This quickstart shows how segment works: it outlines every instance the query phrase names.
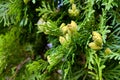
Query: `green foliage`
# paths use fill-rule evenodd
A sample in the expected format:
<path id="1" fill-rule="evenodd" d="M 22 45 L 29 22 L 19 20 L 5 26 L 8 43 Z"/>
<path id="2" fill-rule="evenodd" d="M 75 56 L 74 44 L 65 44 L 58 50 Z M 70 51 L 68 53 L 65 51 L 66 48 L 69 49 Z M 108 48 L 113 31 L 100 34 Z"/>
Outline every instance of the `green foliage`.
<path id="1" fill-rule="evenodd" d="M 62 0 L 6 0 L 0 2 L 0 80 L 119 80 L 120 78 L 120 14 L 119 16 L 120 8 L 120 4 L 119 0 Z M 72 12 L 73 11 L 78 11 L 78 13 Z"/>
<path id="2" fill-rule="evenodd" d="M 23 47 L 20 43 L 20 38 L 21 28 L 14 27 L 12 28 L 11 28 L 9 32 L 5 32 L 7 33 L 2 35 L 1 33 L 0 40 L 1 41 L 0 48 L 1 46 L 0 51 L 0 75 L 6 77 L 10 77 L 12 74 L 13 76 L 12 71 L 13 66 L 17 72 L 17 67 L 19 71 L 19 69 L 22 65 L 23 64 L 22 62 L 20 67 L 18 64 L 19 61 L 19 63 L 27 57 L 27 55 L 31 55 L 28 53 L 27 54 Z M 15 73 L 16 75 L 16 72 Z"/>
<path id="3" fill-rule="evenodd" d="M 58 8 L 56 7 L 53 0 L 50 0 L 50 2 L 46 2 L 44 1 L 42 2 L 42 6 L 36 9 L 37 12 L 39 12 L 38 16 L 39 15 L 40 17 L 41 15 L 44 20 L 48 20 L 50 17 L 51 19 L 55 17 L 59 14 L 58 12 L 60 11 L 56 9 Z"/>
<path id="4" fill-rule="evenodd" d="M 109 59 L 120 60 L 120 54 L 116 53 L 112 53 L 114 54 L 109 54 L 111 55 L 107 56 Z"/>
<path id="5" fill-rule="evenodd" d="M 20 49 L 18 45 L 20 44 L 18 42 L 20 41 L 16 39 L 20 38 L 19 37 L 19 30 L 15 29 L 17 28 L 14 28 L 10 30 L 11 31 L 5 34 L 6 35 L 1 35 L 0 38 L 0 43 L 1 41 L 0 48 L 1 46 L 0 53 L 0 57 L 1 55 L 0 59 L 1 67 L 0 72 L 3 72 L 3 70 L 6 66 L 10 66 L 10 61 L 8 61 L 10 58 L 13 64 L 12 64 L 13 66 L 16 61 L 17 60 L 15 60 L 11 57 L 16 57 L 14 56 L 19 57 L 17 55 L 20 55 Z M 19 54 L 16 55 L 17 52 Z M 9 48 L 14 47 L 11 49 Z M 17 30 L 17 32 L 15 31 Z M 19 62 L 19 59 L 18 60 Z"/>
<path id="6" fill-rule="evenodd" d="M 120 71 L 120 65 L 118 63 L 118 65 L 113 67 L 113 65 L 112 65 L 109 67 L 108 65 L 108 69 L 105 70 L 103 74 L 103 77 L 106 79 L 104 80 L 109 80 L 107 79 L 112 80 L 114 79 L 117 80 L 120 78 L 119 69 Z"/>
<path id="7" fill-rule="evenodd" d="M 55 35 L 56 36 L 61 35 L 61 33 L 59 29 L 58 27 L 57 29 L 57 24 L 56 23 L 51 21 L 45 22 L 43 21 L 44 24 L 40 24 L 39 23 L 43 22 L 41 21 L 43 20 L 39 20 L 38 26 L 39 26 L 38 29 L 39 30 L 38 33 L 40 32 L 44 32 L 46 34 Z"/>
<path id="8" fill-rule="evenodd" d="M 9 16 L 8 17 L 7 11 L 8 13 L 8 9 L 7 9 L 9 6 L 10 2 L 6 1 L 1 1 L 0 8 L 0 21 L 1 23 L 4 22 L 4 26 L 7 26 L 5 25 L 9 26 L 10 24 L 10 23 L 14 22 L 12 18 L 14 18 Z"/>
<path id="9" fill-rule="evenodd" d="M 15 16 L 15 20 L 20 21 L 21 18 L 20 17 L 22 16 L 22 12 L 23 4 L 22 0 L 21 1 L 19 0 L 15 0 L 11 1 L 11 2 L 9 6 L 8 13 L 8 15 L 13 16 Z M 18 4 L 19 2 L 19 6 Z M 16 14 L 15 15 L 15 13 L 16 13 Z"/>

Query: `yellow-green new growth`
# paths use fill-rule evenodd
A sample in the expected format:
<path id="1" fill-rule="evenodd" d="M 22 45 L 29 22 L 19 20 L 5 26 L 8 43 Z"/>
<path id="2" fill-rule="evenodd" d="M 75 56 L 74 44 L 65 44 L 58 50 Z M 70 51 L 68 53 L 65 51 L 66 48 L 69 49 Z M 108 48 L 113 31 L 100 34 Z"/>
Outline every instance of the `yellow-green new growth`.
<path id="1" fill-rule="evenodd" d="M 66 37 L 61 36 L 59 38 L 59 42 L 62 44 L 64 44 L 68 41 L 64 38 Z"/>
<path id="2" fill-rule="evenodd" d="M 74 0 L 70 0 L 70 3 L 73 4 L 74 2 Z"/>
<path id="3" fill-rule="evenodd" d="M 89 43 L 89 47 L 95 50 L 103 49 L 102 48 L 102 43 L 103 45 L 102 37 L 98 32 L 94 31 L 93 30 L 92 35 L 93 42 Z"/>
<path id="4" fill-rule="evenodd" d="M 79 15 L 79 11 L 76 7 L 76 4 L 72 4 L 72 9 L 68 9 L 68 13 L 69 13 L 71 17 L 75 17 Z"/>
<path id="5" fill-rule="evenodd" d="M 107 55 L 111 53 L 112 52 L 110 48 L 106 48 L 105 51 L 106 56 Z"/>
<path id="6" fill-rule="evenodd" d="M 60 27 L 60 28 L 64 35 L 65 34 L 66 34 L 68 30 L 68 27 L 64 24 L 66 23 L 62 23 Z"/>
<path id="7" fill-rule="evenodd" d="M 29 1 L 30 0 L 23 0 L 23 1 L 26 5 Z"/>
<path id="8" fill-rule="evenodd" d="M 76 32 L 77 30 L 77 24 L 73 21 L 70 22 L 72 23 L 67 25 L 68 27 L 68 33 L 71 33 L 69 34 Z"/>
<path id="9" fill-rule="evenodd" d="M 100 50 L 102 48 L 99 46 L 95 44 L 97 43 L 92 42 L 90 44 L 89 42 L 89 47 L 92 49 L 96 50 Z"/>
<path id="10" fill-rule="evenodd" d="M 73 21 L 70 22 L 72 23 L 65 25 L 65 23 L 62 23 L 60 27 L 60 28 L 63 33 L 64 34 L 69 33 L 69 34 L 73 33 L 77 31 L 77 24 Z"/>
<path id="11" fill-rule="evenodd" d="M 92 38 L 95 43 L 99 46 L 102 46 L 103 40 L 102 42 L 102 37 L 98 32 L 94 31 L 92 33 L 93 37 Z"/>

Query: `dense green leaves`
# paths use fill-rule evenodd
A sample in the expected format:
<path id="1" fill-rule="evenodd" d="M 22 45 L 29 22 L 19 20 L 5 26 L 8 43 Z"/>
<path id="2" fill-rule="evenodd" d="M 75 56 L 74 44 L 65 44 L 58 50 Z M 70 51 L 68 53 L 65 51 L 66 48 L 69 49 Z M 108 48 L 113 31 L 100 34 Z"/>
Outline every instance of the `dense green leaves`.
<path id="1" fill-rule="evenodd" d="M 0 79 L 3 80 L 120 80 L 120 38 L 120 14 L 119 16 L 120 10 L 120 4 L 119 0 L 6 0 L 2 1 L 0 1 Z"/>

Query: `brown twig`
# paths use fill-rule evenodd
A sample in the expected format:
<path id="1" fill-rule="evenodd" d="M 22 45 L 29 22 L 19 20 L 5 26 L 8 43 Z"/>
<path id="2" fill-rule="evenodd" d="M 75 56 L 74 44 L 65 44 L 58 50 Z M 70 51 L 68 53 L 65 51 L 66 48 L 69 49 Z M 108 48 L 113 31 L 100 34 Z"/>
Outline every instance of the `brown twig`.
<path id="1" fill-rule="evenodd" d="M 16 66 L 16 70 L 14 75 L 9 79 L 7 80 L 14 80 L 15 77 L 24 64 L 30 60 L 32 58 L 29 57 Z"/>

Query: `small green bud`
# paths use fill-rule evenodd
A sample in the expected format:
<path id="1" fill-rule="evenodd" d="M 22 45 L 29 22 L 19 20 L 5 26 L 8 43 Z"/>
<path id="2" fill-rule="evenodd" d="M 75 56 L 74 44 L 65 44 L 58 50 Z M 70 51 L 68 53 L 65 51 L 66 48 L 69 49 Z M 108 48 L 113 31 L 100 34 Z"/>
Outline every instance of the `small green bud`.
<path id="1" fill-rule="evenodd" d="M 47 56 L 48 63 L 51 64 L 52 62 L 50 58 L 50 56 Z"/>
<path id="2" fill-rule="evenodd" d="M 72 9 L 68 9 L 68 12 L 71 16 L 73 14 L 73 10 Z"/>
<path id="3" fill-rule="evenodd" d="M 68 13 L 69 13 L 71 17 L 75 17 L 79 15 L 79 11 L 76 7 L 76 4 L 72 4 L 72 9 L 68 9 Z"/>
<path id="4" fill-rule="evenodd" d="M 63 28 L 65 25 L 65 23 L 62 23 L 60 26 L 60 28 Z"/>
<path id="5" fill-rule="evenodd" d="M 64 37 L 60 36 L 59 39 L 60 43 L 62 44 L 66 43 L 66 39 Z"/>
<path id="6" fill-rule="evenodd" d="M 30 0 L 23 0 L 23 1 L 26 5 L 29 1 Z"/>
<path id="7" fill-rule="evenodd" d="M 65 35 L 66 41 L 70 41 L 71 39 L 70 35 L 68 33 Z"/>
<path id="8" fill-rule="evenodd" d="M 71 26 L 76 30 L 77 30 L 77 26 L 76 22 L 72 21 L 71 22 Z"/>
<path id="9" fill-rule="evenodd" d="M 76 9 L 76 4 L 72 4 L 72 10 L 75 11 Z"/>
<path id="10" fill-rule="evenodd" d="M 78 16 L 79 14 L 79 10 L 77 8 L 74 13 L 75 13 L 75 16 Z"/>
<path id="11" fill-rule="evenodd" d="M 68 32 L 69 33 L 71 34 L 72 33 L 77 31 L 77 24 L 73 21 L 70 22 L 72 23 L 67 25 L 69 29 Z"/>
<path id="12" fill-rule="evenodd" d="M 94 31 L 92 32 L 93 38 L 93 40 L 96 40 L 98 38 L 102 38 L 102 37 L 98 32 Z"/>
<path id="13" fill-rule="evenodd" d="M 66 32 L 67 34 L 68 28 L 65 24 L 66 23 L 62 23 L 60 27 L 60 28 L 64 35 Z"/>
<path id="14" fill-rule="evenodd" d="M 94 41 L 98 46 L 102 46 L 103 43 L 101 38 L 98 38 L 95 40 Z"/>
<path id="15" fill-rule="evenodd" d="M 68 30 L 68 27 L 66 26 L 65 25 L 62 29 L 63 34 L 66 34 Z"/>
<path id="16" fill-rule="evenodd" d="M 92 49 L 96 50 L 100 50 L 101 48 L 102 47 L 98 46 L 93 42 L 91 42 L 90 44 L 89 42 L 89 47 Z"/>
<path id="17" fill-rule="evenodd" d="M 99 46 L 103 46 L 101 45 L 103 44 L 102 37 L 98 32 L 94 31 L 92 33 L 93 37 L 92 38 L 95 43 Z"/>
<path id="18" fill-rule="evenodd" d="M 106 56 L 107 55 L 111 53 L 112 51 L 111 52 L 110 48 L 106 48 L 105 51 Z"/>
<path id="19" fill-rule="evenodd" d="M 74 2 L 74 0 L 70 0 L 70 3 L 73 4 Z"/>

